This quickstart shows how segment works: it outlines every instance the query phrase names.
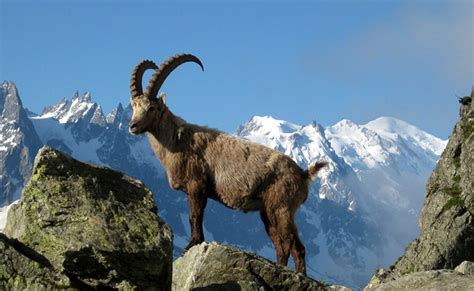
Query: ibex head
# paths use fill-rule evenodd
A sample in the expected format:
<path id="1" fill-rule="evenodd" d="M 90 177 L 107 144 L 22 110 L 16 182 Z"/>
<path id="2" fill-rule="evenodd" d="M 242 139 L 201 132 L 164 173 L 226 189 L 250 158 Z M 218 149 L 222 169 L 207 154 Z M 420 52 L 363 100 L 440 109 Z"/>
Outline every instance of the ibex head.
<path id="1" fill-rule="evenodd" d="M 145 60 L 137 64 L 132 74 L 130 87 L 131 91 L 131 103 L 133 110 L 133 114 L 129 126 L 129 131 L 133 134 L 140 134 L 149 130 L 154 119 L 161 116 L 165 107 L 165 98 L 162 94 L 158 99 L 157 97 L 159 90 L 167 77 L 172 71 L 180 65 L 186 62 L 195 62 L 204 70 L 202 63 L 197 57 L 189 54 L 179 54 L 170 58 L 163 63 L 158 68 L 154 62 L 147 60 Z M 143 94 L 142 84 L 142 80 L 144 72 L 149 69 L 154 69 L 155 72 L 150 80 L 145 92 Z"/>

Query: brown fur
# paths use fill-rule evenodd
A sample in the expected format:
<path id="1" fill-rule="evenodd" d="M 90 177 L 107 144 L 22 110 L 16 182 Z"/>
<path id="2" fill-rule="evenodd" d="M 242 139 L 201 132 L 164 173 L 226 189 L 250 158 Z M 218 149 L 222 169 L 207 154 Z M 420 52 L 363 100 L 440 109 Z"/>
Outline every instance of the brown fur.
<path id="1" fill-rule="evenodd" d="M 152 148 L 166 170 L 170 187 L 187 193 L 190 210 L 191 239 L 184 251 L 204 241 L 204 237 L 202 225 L 205 206 L 208 198 L 216 200 L 231 208 L 246 211 L 259 211 L 267 233 L 275 246 L 278 264 L 287 265 L 289 254 L 293 257 L 297 271 L 306 273 L 305 258 L 305 248 L 300 240 L 294 218 L 297 209 L 307 199 L 309 183 L 327 163 L 319 161 L 304 172 L 290 157 L 262 145 L 240 139 L 215 130 L 187 123 L 172 113 L 166 105 L 164 96 L 157 98 L 147 93 L 143 94 L 135 81 L 142 76 L 132 74 L 132 99 L 133 115 L 130 124 L 130 131 L 135 134 L 147 133 Z M 199 60 L 191 55 L 176 55 L 157 71 L 155 79 L 163 81 L 166 76 L 161 76 L 162 72 L 169 74 L 168 66 L 176 67 L 179 62 L 190 61 L 198 62 L 202 66 Z M 138 65 L 135 72 L 155 65 L 151 61 L 145 61 Z M 158 92 L 152 80 L 149 87 Z"/>

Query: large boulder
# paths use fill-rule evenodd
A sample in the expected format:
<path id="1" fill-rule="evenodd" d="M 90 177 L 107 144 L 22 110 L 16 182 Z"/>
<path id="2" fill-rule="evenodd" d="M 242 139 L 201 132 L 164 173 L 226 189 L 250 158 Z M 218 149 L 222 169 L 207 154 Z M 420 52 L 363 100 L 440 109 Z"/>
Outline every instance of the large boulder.
<path id="1" fill-rule="evenodd" d="M 472 96 L 467 96 L 461 100 L 460 119 L 456 125 L 447 145 L 435 170 L 428 181 L 424 205 L 420 217 L 420 224 L 421 232 L 420 236 L 408 245 L 404 254 L 387 270 L 380 270 L 375 274 L 370 283 L 371 286 L 397 279 L 407 274 L 423 271 L 445 269 L 453 269 L 463 261 L 474 261 L 474 113 L 473 91 Z"/>
<path id="2" fill-rule="evenodd" d="M 351 290 L 341 286 L 331 286 L 318 282 L 293 271 L 286 267 L 278 266 L 271 262 L 254 254 L 243 251 L 239 249 L 214 242 L 210 243 L 203 243 L 192 248 L 174 262 L 173 267 L 173 282 L 172 289 L 177 291 L 186 290 L 290 290 Z"/>
<path id="3" fill-rule="evenodd" d="M 23 192 L 21 201 L 9 210 L 5 232 L 7 236 L 17 240 L 40 255 L 51 269 L 82 285 L 81 289 L 89 287 L 99 288 L 169 290 L 171 286 L 172 262 L 172 234 L 170 229 L 157 215 L 157 209 L 150 192 L 142 183 L 123 174 L 103 167 L 81 163 L 51 148 L 45 147 L 38 152 L 31 178 Z"/>

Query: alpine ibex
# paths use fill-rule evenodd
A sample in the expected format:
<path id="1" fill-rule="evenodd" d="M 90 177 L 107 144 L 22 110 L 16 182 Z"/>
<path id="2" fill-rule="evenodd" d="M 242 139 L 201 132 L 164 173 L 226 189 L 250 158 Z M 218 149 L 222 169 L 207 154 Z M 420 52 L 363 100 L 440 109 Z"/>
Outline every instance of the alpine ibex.
<path id="1" fill-rule="evenodd" d="M 152 61 L 146 60 L 137 64 L 131 76 L 131 103 L 133 111 L 129 129 L 132 134 L 141 134 L 146 132 L 154 152 L 166 170 L 170 188 L 184 191 L 188 197 L 190 213 L 191 239 L 184 251 L 204 241 L 204 237 L 202 225 L 205 206 L 208 198 L 216 200 L 231 208 L 246 211 L 259 211 L 267 233 L 275 246 L 278 264 L 287 265 L 290 252 L 294 260 L 297 272 L 306 273 L 305 258 L 305 248 L 300 240 L 294 218 L 296 210 L 307 199 L 309 183 L 316 178 L 318 171 L 328 164 L 323 161 L 317 162 L 306 170 L 301 169 L 291 158 L 279 152 L 259 144 L 243 140 L 216 130 L 188 123 L 173 114 L 165 103 L 165 94 L 157 97 L 159 89 L 169 74 L 180 65 L 186 62 L 195 62 L 204 70 L 202 63 L 197 57 L 189 54 L 181 54 L 169 58 L 158 68 Z M 142 89 L 143 74 L 148 69 L 155 70 L 144 93 Z"/>

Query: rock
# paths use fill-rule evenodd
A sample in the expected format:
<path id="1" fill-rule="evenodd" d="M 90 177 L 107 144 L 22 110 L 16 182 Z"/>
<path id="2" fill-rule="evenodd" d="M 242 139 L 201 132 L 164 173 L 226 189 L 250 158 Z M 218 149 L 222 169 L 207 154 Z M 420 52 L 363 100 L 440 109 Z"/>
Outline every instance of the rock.
<path id="1" fill-rule="evenodd" d="M 401 277 L 396 280 L 375 286 L 372 288 L 367 287 L 363 290 L 434 290 L 474 290 L 474 275 L 465 275 L 456 271 L 445 269 L 435 270 L 412 273 Z"/>
<path id="2" fill-rule="evenodd" d="M 0 233 L 0 290 L 10 290 L 14 289 L 21 290 L 44 290 L 48 287 L 53 287 L 59 289 L 69 287 L 72 285 L 69 279 L 65 275 L 57 274 L 51 269 L 51 266 L 47 260 L 37 253 L 26 247 L 17 241 L 8 239 L 6 236 Z"/>
<path id="3" fill-rule="evenodd" d="M 459 272 L 466 275 L 474 275 L 474 262 L 466 261 L 465 261 L 459 265 L 455 269 L 455 271 Z"/>
<path id="4" fill-rule="evenodd" d="M 172 234 L 170 229 L 157 215 L 157 209 L 152 198 L 152 194 L 142 183 L 123 174 L 109 169 L 79 162 L 51 148 L 43 147 L 36 156 L 32 177 L 24 189 L 20 202 L 12 207 L 8 213 L 7 224 L 4 231 L 7 236 L 18 240 L 44 257 L 56 272 L 63 274 L 87 287 L 102 288 L 169 290 L 171 286 L 172 260 Z"/>
<path id="5" fill-rule="evenodd" d="M 411 273 L 423 271 L 445 269 L 453 269 L 465 260 L 474 261 L 474 155 L 474 103 L 470 101 L 462 103 L 460 111 L 460 119 L 456 125 L 447 145 L 435 170 L 428 181 L 424 205 L 420 217 L 420 225 L 421 231 L 420 236 L 408 245 L 404 254 L 387 270 L 378 270 L 368 286 L 373 287 L 381 283 L 391 281 Z M 474 98 L 474 90 L 470 96 Z"/>
<path id="6" fill-rule="evenodd" d="M 173 281 L 172 290 L 352 290 L 341 286 L 329 286 L 306 277 L 293 271 L 286 267 L 277 266 L 273 263 L 265 259 L 254 254 L 243 251 L 239 249 L 214 242 L 210 243 L 203 243 L 192 248 L 173 263 Z"/>

